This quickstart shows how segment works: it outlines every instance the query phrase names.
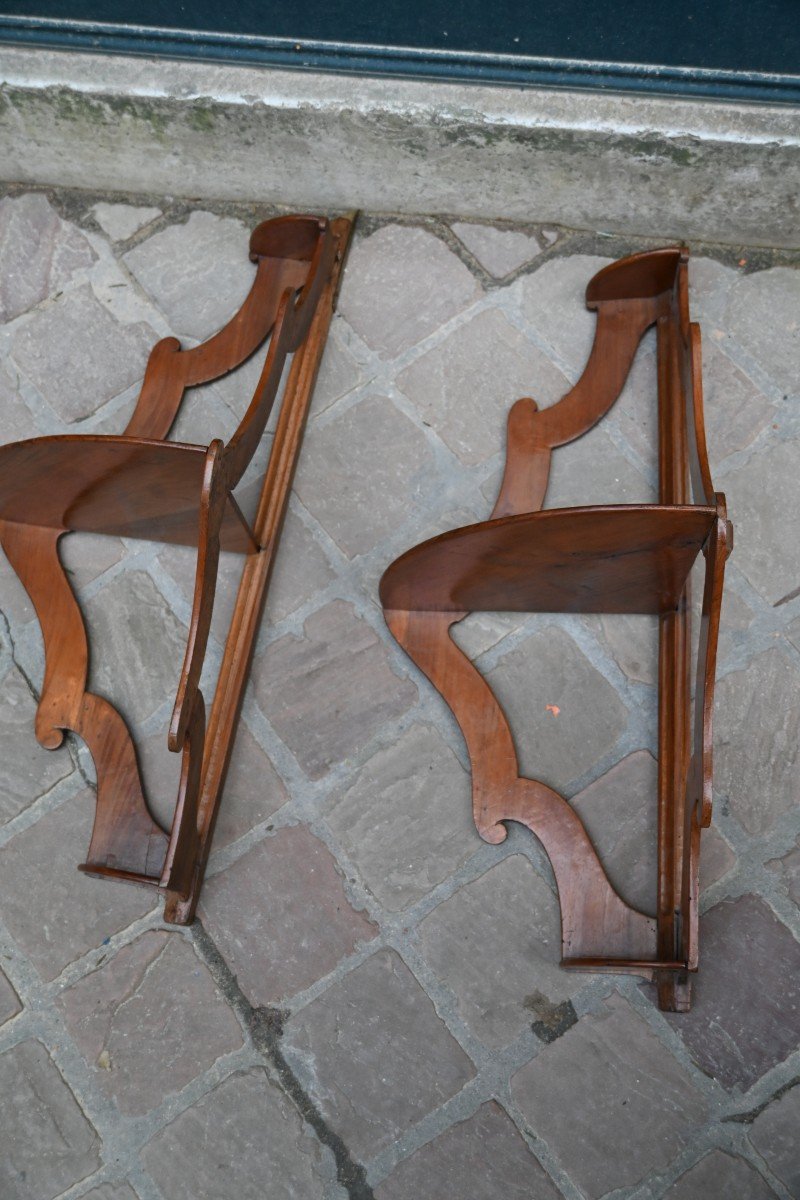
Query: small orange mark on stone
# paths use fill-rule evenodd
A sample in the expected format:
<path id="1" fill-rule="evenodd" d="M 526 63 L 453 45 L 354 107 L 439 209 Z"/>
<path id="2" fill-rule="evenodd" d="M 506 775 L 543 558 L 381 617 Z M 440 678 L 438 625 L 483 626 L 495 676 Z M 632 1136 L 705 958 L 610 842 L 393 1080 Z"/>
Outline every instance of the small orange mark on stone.
<path id="1" fill-rule="evenodd" d="M 558 717 L 561 711 L 559 706 L 554 704 L 545 704 L 546 711 L 550 712 L 554 717 Z"/>
<path id="2" fill-rule="evenodd" d="M 743 258 L 739 260 L 738 264 L 740 267 L 744 267 L 747 263 L 747 258 Z"/>

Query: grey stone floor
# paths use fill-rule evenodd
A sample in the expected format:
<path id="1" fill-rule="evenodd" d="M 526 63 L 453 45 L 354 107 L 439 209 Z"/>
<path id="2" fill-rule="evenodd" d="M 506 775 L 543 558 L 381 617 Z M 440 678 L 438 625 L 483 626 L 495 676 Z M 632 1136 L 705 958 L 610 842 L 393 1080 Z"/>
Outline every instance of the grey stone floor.
<path id="1" fill-rule="evenodd" d="M 502 847 L 483 845 L 471 824 L 465 750 L 448 710 L 387 635 L 375 594 L 382 568 L 421 537 L 488 514 L 501 471 L 506 410 L 522 394 L 550 404 L 579 376 L 594 326 L 581 301 L 585 283 L 604 262 L 639 246 L 620 238 L 531 225 L 520 229 L 370 216 L 361 219 L 313 408 L 198 922 L 186 931 L 165 928 L 153 893 L 79 875 L 93 817 L 92 764 L 77 743 L 48 754 L 33 739 L 33 711 L 44 664 L 40 635 L 28 600 L 5 562 L 0 573 L 0 969 L 0 1193 L 4 1200 L 312 1200 L 476 1200 L 622 1197 L 718 1200 L 800 1196 L 800 1007 L 798 759 L 800 740 L 800 540 L 792 514 L 800 510 L 800 276 L 797 256 L 760 249 L 693 246 L 692 312 L 703 323 L 709 439 L 717 487 L 727 492 L 736 530 L 720 651 L 715 822 L 703 849 L 702 968 L 691 1015 L 667 1018 L 654 1007 L 652 989 L 630 978 L 565 973 L 557 967 L 559 932 L 552 878 L 535 839 L 516 828 Z M 170 332 L 191 343 L 213 332 L 239 303 L 248 286 L 247 231 L 266 211 L 253 206 L 196 209 L 161 197 L 119 198 L 11 189 L 0 205 L 0 406 L 3 438 L 124 428 L 152 342 Z M 458 638 L 497 688 L 514 726 L 524 768 L 573 798 L 627 899 L 652 907 L 655 720 L 655 632 L 650 619 L 485 615 L 465 621 Z M 154 808 L 167 821 L 177 778 L 164 741 L 190 609 L 193 554 L 150 544 L 72 535 L 64 549 L 93 637 L 92 685 L 120 705 L 138 735 Z M 598 429 L 556 456 L 549 505 L 654 498 L 654 354 L 647 340 L 618 406 Z M 247 372 L 193 395 L 176 432 L 189 441 L 231 434 L 253 381 Z M 238 563 L 225 560 L 210 658 L 212 676 L 233 598 Z"/>

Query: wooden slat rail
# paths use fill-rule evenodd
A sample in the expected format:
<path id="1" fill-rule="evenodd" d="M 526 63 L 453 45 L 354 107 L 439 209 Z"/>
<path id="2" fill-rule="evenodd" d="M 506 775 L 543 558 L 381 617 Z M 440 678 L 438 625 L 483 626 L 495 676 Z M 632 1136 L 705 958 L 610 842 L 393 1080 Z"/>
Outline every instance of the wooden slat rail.
<path id="1" fill-rule="evenodd" d="M 45 640 L 45 679 L 36 719 L 36 736 L 44 747 L 56 749 L 68 729 L 84 738 L 94 758 L 98 780 L 95 822 L 84 872 L 156 886 L 166 893 L 165 919 L 184 924 L 192 919 L 201 887 L 246 682 L 311 397 L 326 338 L 353 219 L 294 216 L 263 222 L 250 237 L 250 256 L 256 268 L 253 286 L 239 311 L 219 333 L 198 347 L 184 351 L 176 338 L 164 339 L 153 348 L 136 408 L 124 435 L 44 437 L 0 447 L 0 541 L 35 607 Z M 58 539 L 73 529 L 196 546 L 198 555 L 190 631 L 168 738 L 169 749 L 182 755 L 181 781 L 170 833 L 150 813 L 133 743 L 123 719 L 105 698 L 86 692 L 88 648 L 83 618 L 58 555 Z M 165 442 L 187 389 L 229 373 L 249 358 L 269 339 L 266 358 L 253 399 L 229 444 L 217 440 L 206 446 Z M 199 685 L 209 635 L 220 549 L 245 553 L 244 571 L 215 697 L 206 724 L 206 706 Z M 232 494 L 262 437 L 290 354 L 292 360 L 254 528 L 249 528 Z"/>
<path id="2" fill-rule="evenodd" d="M 586 305 L 597 313 L 595 341 L 583 375 L 564 398 L 543 411 L 527 396 L 510 408 L 505 472 L 490 520 L 446 533 L 406 552 L 387 569 L 381 582 L 381 599 L 389 629 L 449 704 L 464 734 L 471 761 L 474 819 L 482 837 L 493 844 L 504 840 L 509 819 L 527 825 L 546 847 L 556 877 L 562 918 L 562 965 L 571 969 L 635 973 L 656 982 L 660 1007 L 684 1012 L 690 1005 L 690 976 L 697 968 L 697 880 L 700 829 L 711 820 L 711 726 L 716 649 L 725 560 L 733 542 L 722 495 L 712 491 L 703 424 L 699 329 L 689 323 L 686 250 L 676 247 L 631 256 L 604 269 L 587 286 Z M 485 680 L 450 638 L 450 628 L 470 612 L 483 610 L 654 613 L 659 617 L 658 907 L 654 918 L 634 910 L 613 888 L 576 813 L 560 795 L 539 781 L 522 776 L 508 720 Z M 553 449 L 586 433 L 611 408 L 621 392 L 643 334 L 654 325 L 657 330 L 660 504 L 609 506 L 543 511 Z M 691 691 L 689 573 L 701 552 L 707 561 L 694 699 Z"/>

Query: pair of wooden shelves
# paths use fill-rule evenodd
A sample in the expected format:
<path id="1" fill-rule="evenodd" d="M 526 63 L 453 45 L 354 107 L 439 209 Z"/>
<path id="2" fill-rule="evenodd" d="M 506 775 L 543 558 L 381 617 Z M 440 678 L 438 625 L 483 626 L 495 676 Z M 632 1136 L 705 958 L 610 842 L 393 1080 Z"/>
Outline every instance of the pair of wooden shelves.
<path id="1" fill-rule="evenodd" d="M 589 284 L 586 304 L 598 314 L 594 345 L 582 378 L 560 402 L 542 411 L 527 397 L 510 409 L 506 470 L 491 519 L 432 539 L 396 560 L 381 580 L 381 599 L 392 634 L 445 698 L 462 728 L 471 759 L 475 824 L 485 841 L 501 843 L 509 820 L 525 824 L 539 837 L 553 864 L 561 906 L 564 967 L 633 972 L 657 980 L 661 1007 L 685 1011 L 690 1002 L 690 973 L 697 969 L 697 889 L 700 832 L 711 816 L 711 723 L 716 649 L 724 565 L 732 540 L 723 497 L 711 485 L 703 428 L 699 329 L 689 321 L 686 252 L 675 247 L 630 257 L 602 270 Z M 251 235 L 250 256 L 256 268 L 252 290 L 234 319 L 208 342 L 186 351 L 171 337 L 154 346 L 136 408 L 123 436 L 41 437 L 0 448 L 0 542 L 37 609 L 45 643 L 46 671 L 36 718 L 37 739 L 55 749 L 69 729 L 85 740 L 94 758 L 98 779 L 96 816 L 85 871 L 157 887 L 166 895 L 165 920 L 187 924 L 195 911 L 308 408 L 330 321 L 352 221 L 287 216 L 264 223 Z M 630 907 L 613 889 L 576 811 L 549 786 L 521 775 L 509 723 L 486 681 L 450 638 L 450 628 L 468 613 L 481 610 L 658 614 L 660 625 L 659 678 L 658 911 L 654 919 Z M 171 830 L 162 828 L 150 813 L 134 747 L 122 717 L 106 699 L 87 691 L 88 645 L 81 613 L 59 558 L 58 540 L 72 529 L 195 546 L 198 553 L 190 632 L 168 736 L 170 750 L 182 755 L 181 782 Z M 584 434 L 608 411 L 621 391 L 641 339 L 654 324 L 657 330 L 660 491 L 659 504 L 542 510 L 553 449 Z M 231 442 L 200 446 L 166 441 L 186 390 L 227 373 L 252 356 L 269 339 L 266 359 L 250 405 Z M 199 684 L 209 633 L 220 548 L 245 555 L 240 587 L 209 718 Z M 232 496 L 263 434 L 289 356 L 293 354 L 255 522 L 249 526 Z M 691 687 L 688 574 L 700 553 L 705 557 L 705 582 L 695 686 Z"/>

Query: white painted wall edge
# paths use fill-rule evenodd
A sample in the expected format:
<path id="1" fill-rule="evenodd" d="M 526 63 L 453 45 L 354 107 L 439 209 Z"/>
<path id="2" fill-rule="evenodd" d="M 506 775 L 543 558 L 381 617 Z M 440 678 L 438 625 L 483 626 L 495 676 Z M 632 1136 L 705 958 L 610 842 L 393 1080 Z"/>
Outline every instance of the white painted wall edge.
<path id="1" fill-rule="evenodd" d="M 7 180 L 218 199 L 256 200 L 317 208 L 351 208 L 526 221 L 551 221 L 572 226 L 654 236 L 794 247 L 800 242 L 800 110 L 793 107 L 350 76 L 193 62 L 0 47 L 0 175 Z"/>

